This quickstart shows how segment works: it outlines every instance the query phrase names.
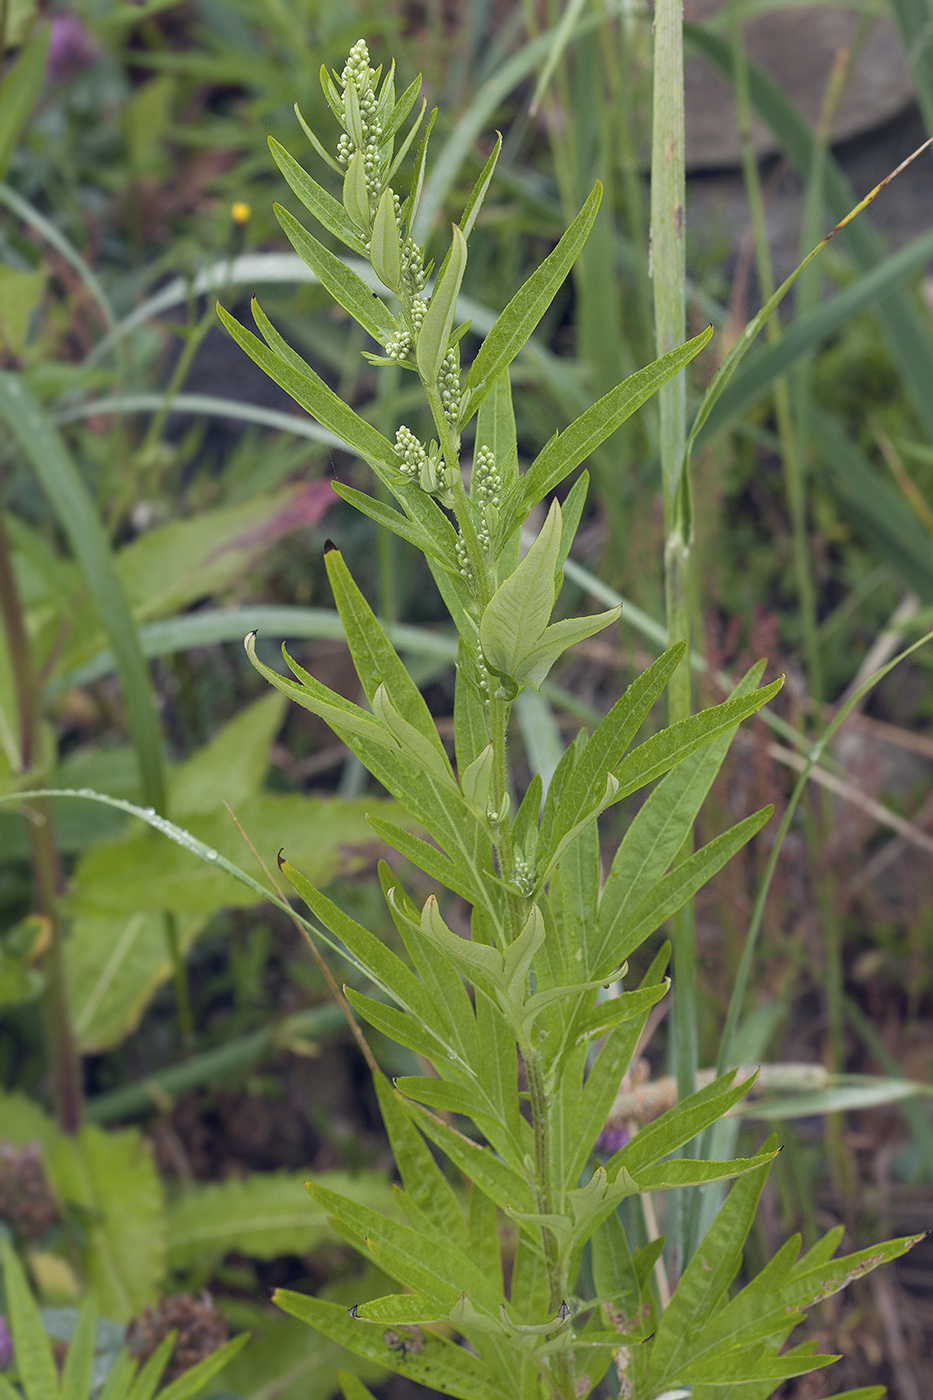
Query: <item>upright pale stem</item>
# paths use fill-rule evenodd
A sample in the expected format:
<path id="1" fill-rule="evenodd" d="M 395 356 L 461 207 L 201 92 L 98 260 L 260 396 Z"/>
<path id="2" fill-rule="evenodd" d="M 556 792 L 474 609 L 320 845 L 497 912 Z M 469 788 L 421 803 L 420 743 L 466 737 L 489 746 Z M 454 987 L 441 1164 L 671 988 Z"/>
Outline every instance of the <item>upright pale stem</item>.
<path id="1" fill-rule="evenodd" d="M 655 9 L 653 72 L 653 129 L 651 183 L 651 254 L 657 355 L 666 354 L 686 340 L 685 199 L 685 153 L 682 0 L 658 0 Z M 683 371 L 663 385 L 658 395 L 660 419 L 659 433 L 665 520 L 664 568 L 667 624 L 670 641 L 686 640 L 687 653 L 669 684 L 669 719 L 671 724 L 688 717 L 692 708 L 690 656 L 690 553 L 692 530 L 689 482 L 685 464 L 686 422 L 686 383 Z M 673 1038 L 674 1066 L 681 1100 L 695 1089 L 697 1058 L 695 927 L 692 904 L 686 905 L 673 920 L 674 974 Z M 674 1270 L 682 1269 L 693 1247 L 693 1202 L 683 1195 L 678 1198 L 669 1235 Z M 692 835 L 685 842 L 679 858 L 683 860 L 692 848 Z"/>
<path id="2" fill-rule="evenodd" d="M 655 15 L 652 170 L 651 179 L 651 254 L 657 355 L 666 354 L 686 340 L 686 288 L 684 226 L 685 185 L 682 22 L 682 0 L 658 0 Z M 683 371 L 663 385 L 658 394 L 660 421 L 659 439 L 665 514 L 665 574 L 667 617 L 670 640 L 689 639 L 689 563 L 691 528 L 689 486 L 684 474 L 686 427 L 686 385 Z M 688 716 L 691 708 L 690 668 L 685 658 L 669 687 L 670 719 L 674 721 Z"/>

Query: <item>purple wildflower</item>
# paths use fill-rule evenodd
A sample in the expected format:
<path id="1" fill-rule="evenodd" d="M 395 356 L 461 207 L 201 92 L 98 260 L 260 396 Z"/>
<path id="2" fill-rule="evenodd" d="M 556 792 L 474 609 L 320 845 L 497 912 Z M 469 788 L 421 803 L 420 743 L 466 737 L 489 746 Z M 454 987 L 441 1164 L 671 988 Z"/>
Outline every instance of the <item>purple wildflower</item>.
<path id="1" fill-rule="evenodd" d="M 630 1134 L 626 1126 L 606 1127 L 599 1136 L 595 1145 L 595 1151 L 602 1156 L 611 1156 L 627 1144 L 630 1139 Z"/>
<path id="2" fill-rule="evenodd" d="M 53 17 L 47 58 L 46 77 L 49 82 L 62 82 L 70 80 L 94 61 L 99 51 L 96 42 L 78 15 L 69 12 Z"/>

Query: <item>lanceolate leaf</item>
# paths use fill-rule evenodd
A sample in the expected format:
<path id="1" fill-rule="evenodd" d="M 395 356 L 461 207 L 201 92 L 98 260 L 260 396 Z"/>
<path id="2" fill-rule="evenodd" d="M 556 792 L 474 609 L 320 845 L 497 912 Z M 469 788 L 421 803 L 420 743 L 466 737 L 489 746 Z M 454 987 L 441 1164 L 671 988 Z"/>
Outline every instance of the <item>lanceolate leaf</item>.
<path id="1" fill-rule="evenodd" d="M 111 645 L 123 688 L 127 715 L 140 770 L 144 800 L 158 810 L 164 810 L 165 799 L 160 736 L 150 676 L 108 542 L 89 493 L 60 435 L 55 431 L 21 379 L 10 373 L 0 373 L 0 412 L 31 461 L 77 559 Z"/>
<path id="2" fill-rule="evenodd" d="M 700 335 L 636 372 L 600 399 L 564 430 L 551 438 L 519 481 L 515 497 L 503 507 L 510 529 L 520 524 L 530 510 L 604 442 L 611 434 L 666 382 L 690 362 L 709 341 L 713 331 L 710 327 Z"/>
<path id="3" fill-rule="evenodd" d="M 783 682 L 781 678 L 749 696 L 728 700 L 668 727 L 631 752 L 614 771 L 620 783 L 617 801 L 658 777 L 711 740 L 759 710 L 781 689 Z"/>
<path id="4" fill-rule="evenodd" d="M 296 251 L 312 270 L 342 308 L 350 313 L 372 338 L 382 343 L 389 339 L 397 329 L 395 320 L 380 298 L 373 294 L 358 274 L 316 240 L 286 208 L 276 204 L 273 209 L 280 224 Z"/>
<path id="5" fill-rule="evenodd" d="M 683 1274 L 675 1294 L 661 1318 L 652 1352 L 649 1382 L 657 1393 L 681 1374 L 708 1323 L 722 1302 L 741 1262 L 743 1246 L 751 1227 L 767 1174 L 767 1164 L 741 1177 L 732 1189 Z"/>
<path id="6" fill-rule="evenodd" d="M 467 246 L 462 231 L 454 224 L 450 251 L 437 281 L 417 338 L 416 357 L 419 371 L 425 384 L 432 387 L 438 376 L 446 353 L 456 311 L 457 299 L 467 262 Z"/>
<path id="7" fill-rule="evenodd" d="M 730 1071 L 681 1102 L 658 1120 L 639 1131 L 629 1144 L 620 1149 L 607 1164 L 607 1171 L 612 1175 L 616 1169 L 623 1166 L 639 1181 L 645 1170 L 693 1138 L 707 1126 L 721 1117 L 749 1091 L 753 1080 L 746 1079 L 734 1084 L 735 1071 Z"/>
<path id="8" fill-rule="evenodd" d="M 768 1164 L 777 1154 L 778 1149 L 774 1148 L 750 1158 L 721 1161 L 694 1160 L 682 1158 L 674 1158 L 646 1169 L 639 1174 L 638 1183 L 642 1190 L 663 1190 L 714 1182 L 728 1179 Z"/>
<path id="9" fill-rule="evenodd" d="M 501 373 L 511 362 L 528 339 L 567 276 L 587 237 L 599 207 L 603 187 L 598 182 L 583 207 L 556 247 L 513 297 L 496 321 L 480 347 L 467 375 L 465 390 L 470 397 L 462 422 L 468 421 Z"/>
<path id="10" fill-rule="evenodd" d="M 661 781 L 641 806 L 618 847 L 609 876 L 600 897 L 599 932 L 610 940 L 618 936 L 629 914 L 657 883 L 676 856 L 723 761 L 734 732 L 726 731 L 722 736 L 680 763 Z M 765 665 L 759 662 L 740 683 L 734 694 L 748 693 L 756 687 Z M 609 956 L 608 948 L 596 942 L 598 960 Z"/>
<path id="11" fill-rule="evenodd" d="M 281 860 L 280 867 L 282 873 L 314 914 L 352 953 L 360 965 L 367 969 L 375 982 L 394 998 L 404 1008 L 425 1022 L 433 1021 L 432 1006 L 421 984 L 408 967 L 374 935 L 338 907 L 288 862 Z"/>
<path id="12" fill-rule="evenodd" d="M 760 830 L 773 814 L 773 807 L 769 805 L 716 838 L 664 876 L 623 919 L 612 904 L 604 917 L 601 911 L 599 927 L 600 940 L 594 951 L 594 969 L 608 971 L 631 954 L 638 946 L 679 909 Z"/>
<path id="13" fill-rule="evenodd" d="M 224 1368 L 250 1340 L 250 1333 L 244 1332 L 232 1338 L 217 1350 L 204 1358 L 185 1372 L 160 1392 L 159 1400 L 189 1400 L 206 1386 L 208 1382 Z"/>
<path id="14" fill-rule="evenodd" d="M 448 1239 L 461 1248 L 468 1246 L 468 1236 L 462 1210 L 449 1183 L 433 1157 L 423 1138 L 414 1126 L 398 1094 L 385 1078 L 379 1076 L 374 1080 L 383 1120 L 392 1148 L 394 1159 L 404 1185 L 406 1195 L 443 1239 Z"/>
<path id="15" fill-rule="evenodd" d="M 245 640 L 245 648 L 252 664 L 273 685 L 289 698 L 324 720 L 338 732 L 354 736 L 391 751 L 397 751 L 399 745 L 387 728 L 375 718 L 304 673 L 299 680 L 292 680 L 274 671 L 258 659 L 255 650 L 255 634 L 250 633 Z M 291 662 L 283 647 L 283 655 Z"/>
<path id="16" fill-rule="evenodd" d="M 330 195 L 304 170 L 275 138 L 269 136 L 269 146 L 273 157 L 292 189 L 307 209 L 317 217 L 321 224 L 360 256 L 366 257 L 366 249 L 359 232 L 351 222 L 341 204 Z"/>
<path id="17" fill-rule="evenodd" d="M 396 467 L 397 457 L 391 444 L 375 429 L 345 404 L 312 369 L 291 352 L 291 361 L 270 348 L 218 306 L 218 314 L 225 327 L 251 358 L 305 409 L 375 467 Z M 254 317 L 265 335 L 270 325 L 257 304 L 253 302 Z"/>
<path id="18" fill-rule="evenodd" d="M 59 1384 L 51 1344 L 43 1326 L 20 1263 L 6 1235 L 0 1241 L 0 1256 L 2 1260 L 6 1299 L 6 1308 L 14 1341 L 17 1368 L 28 1400 L 58 1400 Z"/>
<path id="19" fill-rule="evenodd" d="M 468 239 L 481 209 L 495 170 L 502 143 L 501 134 L 497 132 L 494 147 L 471 193 L 463 212 L 460 223 L 464 238 Z"/>
<path id="20" fill-rule="evenodd" d="M 480 627 L 480 639 L 487 661 L 498 673 L 518 678 L 525 659 L 546 628 L 554 602 L 555 578 L 561 531 L 561 514 L 559 504 L 555 501 L 537 538 L 513 574 L 502 584 L 485 610 Z"/>
<path id="21" fill-rule="evenodd" d="M 443 555 L 434 541 L 421 526 L 410 521 L 406 516 L 375 498 L 342 483 L 333 481 L 334 492 L 362 513 L 407 541 L 445 567 L 449 562 Z"/>
<path id="22" fill-rule="evenodd" d="M 449 1240 L 440 1238 L 426 1239 L 419 1230 L 337 1194 L 313 1179 L 306 1184 L 310 1195 L 330 1212 L 336 1222 L 367 1245 L 391 1250 L 394 1257 L 396 1276 L 407 1286 L 440 1296 L 448 1292 L 452 1295 L 448 1306 L 452 1306 L 460 1292 L 466 1291 L 477 1304 L 496 1311 L 501 1300 L 496 1289 L 464 1251 Z"/>
<path id="23" fill-rule="evenodd" d="M 422 696 L 351 575 L 339 550 L 330 547 L 325 554 L 325 563 L 337 607 L 360 681 L 371 704 L 380 687 L 384 686 L 402 717 L 431 744 L 452 774 L 436 725 Z"/>
<path id="24" fill-rule="evenodd" d="M 401 285 L 401 249 L 399 231 L 391 188 L 387 186 L 380 200 L 374 220 L 370 252 L 373 267 L 383 284 L 391 291 L 398 293 Z"/>
<path id="25" fill-rule="evenodd" d="M 605 786 L 605 775 L 617 767 L 629 745 L 682 658 L 686 646 L 680 641 L 670 648 L 643 673 L 635 679 L 588 738 L 582 737 L 563 756 L 550 786 L 541 822 L 541 847 L 549 851 L 555 849 L 561 840 L 591 807 L 594 786 L 600 793 Z"/>

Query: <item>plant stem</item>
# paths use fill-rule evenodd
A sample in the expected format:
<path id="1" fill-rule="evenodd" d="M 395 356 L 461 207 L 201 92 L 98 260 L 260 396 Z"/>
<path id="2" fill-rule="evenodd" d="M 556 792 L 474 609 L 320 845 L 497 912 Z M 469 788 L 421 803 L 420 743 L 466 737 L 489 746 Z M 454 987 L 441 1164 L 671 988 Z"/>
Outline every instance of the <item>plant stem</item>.
<path id="1" fill-rule="evenodd" d="M 81 1074 L 80 1061 L 69 1015 L 64 960 L 64 922 L 60 904 L 64 883 L 49 809 L 40 799 L 25 812 L 38 911 L 48 927 L 49 943 L 44 960 L 46 983 L 44 1002 L 47 1039 L 59 1125 L 65 1133 L 76 1134 L 81 1122 Z M 25 624 L 11 558 L 5 520 L 0 511 L 0 610 L 5 626 L 19 718 L 20 740 L 19 770 L 23 776 L 43 769 L 40 699 L 30 640 Z"/>
<path id="2" fill-rule="evenodd" d="M 528 1086 L 535 1146 L 535 1190 L 538 1213 L 545 1215 L 554 1213 L 554 1204 L 551 1184 L 548 1099 L 538 1053 L 531 1047 L 521 1046 Z M 549 1277 L 549 1312 L 555 1314 L 567 1297 L 568 1281 L 560 1263 L 557 1242 L 548 1227 L 542 1227 L 542 1241 Z M 555 1358 L 554 1382 L 557 1393 L 570 1399 L 574 1394 L 572 1358 L 567 1352 L 558 1352 Z"/>
<path id="3" fill-rule="evenodd" d="M 653 70 L 653 128 L 651 178 L 651 239 L 656 348 L 660 356 L 686 340 L 686 277 L 684 231 L 685 157 L 682 0 L 658 0 L 655 10 Z M 685 639 L 688 651 L 669 684 L 669 722 L 673 723 L 688 717 L 692 708 L 690 657 L 690 574 L 692 518 L 686 460 L 686 383 L 683 371 L 663 385 L 658 395 L 660 420 L 659 433 L 665 520 L 664 569 L 667 625 L 670 641 Z M 674 997 L 672 1025 L 673 1059 L 680 1099 L 688 1097 L 695 1089 L 697 1062 L 697 997 L 694 913 L 690 902 L 673 919 Z M 692 1251 L 696 1215 L 692 1199 L 679 1196 L 670 1233 L 673 1262 L 682 1270 Z M 677 856 L 683 861 L 692 849 L 692 833 Z"/>

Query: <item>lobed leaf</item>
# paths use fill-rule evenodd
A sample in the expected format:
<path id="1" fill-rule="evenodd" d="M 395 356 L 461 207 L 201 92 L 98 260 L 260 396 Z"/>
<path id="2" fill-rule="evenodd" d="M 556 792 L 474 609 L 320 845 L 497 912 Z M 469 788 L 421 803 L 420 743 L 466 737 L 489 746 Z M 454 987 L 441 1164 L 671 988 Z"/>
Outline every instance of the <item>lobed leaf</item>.
<path id="1" fill-rule="evenodd" d="M 287 1313 L 298 1318 L 354 1353 L 420 1383 L 464 1400 L 515 1400 L 514 1394 L 499 1387 L 486 1364 L 475 1354 L 434 1333 L 424 1333 L 424 1348 L 417 1351 L 392 1347 L 386 1339 L 385 1325 L 352 1318 L 346 1308 L 320 1299 L 278 1288 L 273 1295 L 273 1302 Z"/>

